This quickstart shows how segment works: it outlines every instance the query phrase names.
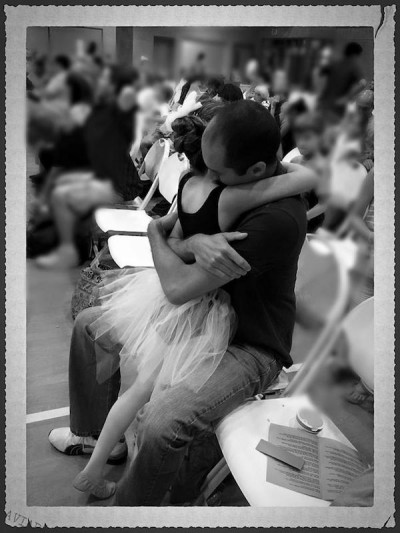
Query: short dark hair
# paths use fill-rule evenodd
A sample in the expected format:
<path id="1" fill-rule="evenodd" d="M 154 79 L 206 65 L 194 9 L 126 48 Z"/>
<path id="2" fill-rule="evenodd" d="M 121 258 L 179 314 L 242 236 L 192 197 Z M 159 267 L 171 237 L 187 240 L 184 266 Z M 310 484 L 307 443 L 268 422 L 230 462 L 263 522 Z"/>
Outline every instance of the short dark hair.
<path id="1" fill-rule="evenodd" d="M 223 100 L 226 102 L 232 102 L 236 101 L 243 100 L 243 94 L 240 88 L 241 87 L 239 87 L 233 84 L 229 83 L 228 84 L 224 84 L 222 88 L 218 91 L 218 96 Z"/>
<path id="2" fill-rule="evenodd" d="M 349 42 L 345 48 L 344 53 L 345 57 L 357 56 L 361 55 L 363 51 L 363 50 L 362 46 L 358 43 L 354 42 Z"/>
<path id="3" fill-rule="evenodd" d="M 279 128 L 275 120 L 265 107 L 253 101 L 244 100 L 228 104 L 219 110 L 212 122 L 216 137 L 220 140 L 225 149 L 225 163 L 229 168 L 233 168 L 241 176 L 254 164 L 261 161 L 269 165 L 277 161 L 277 153 L 281 140 Z"/>
<path id="4" fill-rule="evenodd" d="M 115 85 L 115 94 L 118 95 L 125 86 L 131 85 L 138 80 L 139 76 L 138 71 L 134 67 L 122 65 L 110 65 L 111 78 L 111 82 Z"/>
<path id="5" fill-rule="evenodd" d="M 67 70 L 70 68 L 71 62 L 71 61 L 68 56 L 60 54 L 60 55 L 55 56 L 54 61 L 57 65 L 59 65 L 62 69 Z"/>

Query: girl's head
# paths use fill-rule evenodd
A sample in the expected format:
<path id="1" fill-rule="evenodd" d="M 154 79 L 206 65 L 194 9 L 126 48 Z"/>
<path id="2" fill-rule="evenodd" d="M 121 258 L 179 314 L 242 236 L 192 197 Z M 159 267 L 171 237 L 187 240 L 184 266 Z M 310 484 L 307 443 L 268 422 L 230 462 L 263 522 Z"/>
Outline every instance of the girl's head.
<path id="1" fill-rule="evenodd" d="M 202 136 L 206 126 L 206 122 L 196 116 L 189 116 L 177 119 L 172 124 L 172 128 L 174 133 L 173 140 L 175 150 L 179 153 L 183 153 L 188 159 L 193 170 L 203 174 L 207 171 L 207 168 L 202 157 L 201 144 Z"/>
<path id="2" fill-rule="evenodd" d="M 310 157 L 318 153 L 320 149 L 324 128 L 324 124 L 321 116 L 316 113 L 312 113 L 304 113 L 297 117 L 294 122 L 293 132 L 296 144 L 302 156 L 306 157 Z"/>

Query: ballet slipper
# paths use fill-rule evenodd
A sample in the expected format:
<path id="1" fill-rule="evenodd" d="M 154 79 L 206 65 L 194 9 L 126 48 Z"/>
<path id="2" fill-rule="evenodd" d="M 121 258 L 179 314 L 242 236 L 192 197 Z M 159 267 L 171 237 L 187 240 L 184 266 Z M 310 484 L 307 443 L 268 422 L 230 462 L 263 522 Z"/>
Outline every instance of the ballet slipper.
<path id="1" fill-rule="evenodd" d="M 98 481 L 95 481 L 89 478 L 86 473 L 82 470 L 76 477 L 73 482 L 73 486 L 78 490 L 82 492 L 88 492 L 90 493 L 99 499 L 106 499 L 110 497 L 115 493 L 116 489 L 116 483 L 102 479 Z"/>

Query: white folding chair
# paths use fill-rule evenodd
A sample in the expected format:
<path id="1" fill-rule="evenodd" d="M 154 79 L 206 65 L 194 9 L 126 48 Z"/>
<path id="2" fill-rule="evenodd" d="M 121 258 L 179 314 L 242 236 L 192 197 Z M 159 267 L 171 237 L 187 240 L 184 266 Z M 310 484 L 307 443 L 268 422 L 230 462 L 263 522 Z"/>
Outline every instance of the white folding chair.
<path id="1" fill-rule="evenodd" d="M 150 180 L 152 184 L 148 192 L 141 205 L 141 209 L 145 209 L 153 196 L 158 187 L 158 174 L 160 169 L 167 159 L 168 159 L 170 150 L 170 144 L 168 140 L 164 139 L 160 139 L 154 143 L 147 154 L 139 171 L 139 176 L 142 181 Z"/>
<path id="2" fill-rule="evenodd" d="M 358 305 L 345 317 L 339 330 L 343 332 L 345 337 L 348 350 L 349 363 L 353 370 L 360 378 L 366 389 L 372 393 L 374 390 L 374 298 L 371 297 Z"/>
<path id="3" fill-rule="evenodd" d="M 224 458 L 210 474 L 214 471 L 215 476 L 208 486 L 207 498 L 230 471 L 251 506 L 285 506 L 289 507 L 300 506 L 326 506 L 330 503 L 267 483 L 265 477 L 267 459 L 254 449 L 261 438 L 268 438 L 268 423 L 291 426 L 299 407 L 310 405 L 310 401 L 305 394 L 299 394 L 306 387 L 296 388 L 296 396 L 287 397 L 259 402 L 249 402 L 239 407 L 221 421 L 217 428 L 216 433 Z M 374 298 L 369 298 L 357 306 L 335 326 L 329 341 L 321 350 L 323 358 L 327 357 L 334 342 L 338 340 L 340 333 L 345 335 L 350 366 L 360 378 L 366 389 L 373 393 L 374 387 Z M 324 416 L 324 428 L 320 435 L 324 437 L 332 438 L 353 447 L 328 417 Z M 306 386 L 313 378 L 314 373 L 302 381 Z"/>
<path id="4" fill-rule="evenodd" d="M 184 154 L 174 153 L 166 160 L 160 169 L 158 176 L 159 182 L 159 193 L 171 204 L 170 213 L 176 209 L 176 199 L 180 180 L 182 176 L 188 172 L 190 168 L 190 163 Z"/>
<path id="5" fill-rule="evenodd" d="M 295 328 L 291 353 L 295 369 L 299 368 L 291 382 L 287 379 L 285 384 L 285 371 L 281 373 L 285 387 L 282 396 L 289 397 L 304 391 L 309 382 L 308 375 L 312 372 L 313 377 L 320 368 L 328 353 L 325 348 L 334 335 L 335 330 L 345 311 L 350 292 L 348 272 L 329 242 L 317 235 L 308 235 L 299 258 L 298 272 L 296 284 L 296 299 L 302 302 L 304 308 L 309 308 L 322 320 L 319 328 L 310 332 L 297 322 Z M 234 453 L 224 456 L 229 446 L 237 450 L 236 458 L 242 455 L 237 447 L 240 443 L 232 437 L 230 431 L 245 434 L 253 424 L 252 416 L 253 404 L 258 403 L 268 403 L 272 400 L 268 400 L 261 402 L 248 402 L 238 409 L 245 415 L 239 419 L 248 421 L 238 428 L 236 422 L 231 424 L 229 420 L 232 414 L 225 417 L 219 426 L 225 428 L 223 432 L 217 431 L 217 435 L 224 457 L 213 469 L 208 475 L 201 489 L 201 494 L 196 503 L 204 505 L 209 497 L 232 470 L 233 475 L 238 468 L 233 459 L 227 463 L 226 458 L 235 457 Z M 242 490 L 240 479 L 235 479 Z M 265 474 L 263 479 L 265 483 Z"/>
<path id="6" fill-rule="evenodd" d="M 285 156 L 282 160 L 282 162 L 286 163 L 290 163 L 295 157 L 297 157 L 301 156 L 299 149 L 296 147 L 289 152 Z"/>
<path id="7" fill-rule="evenodd" d="M 111 256 L 120 268 L 129 267 L 142 267 L 146 266 L 150 267 L 154 266 L 149 243 L 147 237 L 143 236 L 114 235 L 109 238 L 108 243 Z M 158 176 L 159 191 L 171 205 L 170 212 L 176 209 L 176 198 L 179 182 L 182 176 L 189 170 L 190 166 L 189 162 L 185 156 L 180 154 L 175 153 L 164 162 L 159 171 Z M 140 231 L 129 229 L 129 214 L 133 212 L 126 212 L 125 219 L 117 228 L 121 231 Z M 148 221 L 143 220 L 143 224 L 148 226 Z M 137 211 L 132 214 L 144 213 Z M 114 222 L 113 231 L 117 226 Z"/>

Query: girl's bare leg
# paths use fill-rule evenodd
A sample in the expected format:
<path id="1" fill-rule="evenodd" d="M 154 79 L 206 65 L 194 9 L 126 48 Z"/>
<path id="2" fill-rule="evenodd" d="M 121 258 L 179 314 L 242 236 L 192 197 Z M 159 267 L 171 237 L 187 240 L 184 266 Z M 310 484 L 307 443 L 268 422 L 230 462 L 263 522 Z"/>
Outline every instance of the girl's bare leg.
<path id="1" fill-rule="evenodd" d="M 87 483 L 82 483 L 82 479 L 89 480 L 91 484 L 101 486 L 103 482 L 102 473 L 112 449 L 123 435 L 136 416 L 138 412 L 148 401 L 152 392 L 154 384 L 154 378 L 145 382 L 138 378 L 134 383 L 115 403 L 109 413 L 92 455 L 87 465 L 81 474 L 79 474 L 75 480 L 74 485 L 78 490 L 87 490 Z"/>

